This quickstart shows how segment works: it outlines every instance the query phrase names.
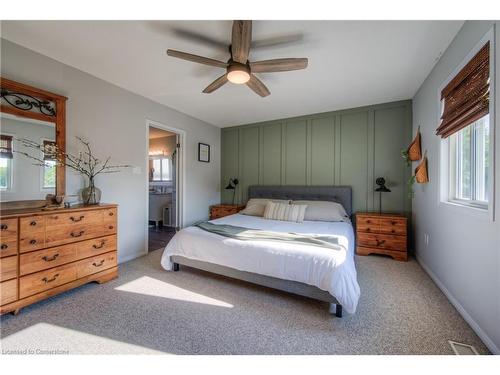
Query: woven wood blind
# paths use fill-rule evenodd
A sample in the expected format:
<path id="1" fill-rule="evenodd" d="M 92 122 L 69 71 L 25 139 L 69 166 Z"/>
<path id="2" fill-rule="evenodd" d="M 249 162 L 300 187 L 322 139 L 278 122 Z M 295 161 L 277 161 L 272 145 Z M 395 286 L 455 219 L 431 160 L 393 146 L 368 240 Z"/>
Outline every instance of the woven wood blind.
<path id="1" fill-rule="evenodd" d="M 441 92 L 441 100 L 444 101 L 444 107 L 440 125 L 436 130 L 436 134 L 446 138 L 471 124 L 475 121 L 489 113 L 489 41 L 481 49 L 453 79 L 448 84 Z"/>
<path id="2" fill-rule="evenodd" d="M 13 159 L 12 142 L 13 137 L 12 136 L 4 135 L 0 135 L 0 158 Z"/>

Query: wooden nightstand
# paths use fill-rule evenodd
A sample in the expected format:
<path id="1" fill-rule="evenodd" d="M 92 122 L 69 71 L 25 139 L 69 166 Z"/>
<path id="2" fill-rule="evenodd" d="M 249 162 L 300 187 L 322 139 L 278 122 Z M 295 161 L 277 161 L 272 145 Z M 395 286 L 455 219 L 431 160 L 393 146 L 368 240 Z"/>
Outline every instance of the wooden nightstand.
<path id="1" fill-rule="evenodd" d="M 397 260 L 403 261 L 407 261 L 407 218 L 401 214 L 356 213 L 356 253 L 360 255 L 379 254 L 383 254 L 388 255 Z"/>
<path id="2" fill-rule="evenodd" d="M 227 204 L 216 204 L 218 205 L 214 205 L 210 206 L 210 220 L 216 219 L 219 218 L 238 213 L 240 211 L 245 208 L 245 205 Z"/>

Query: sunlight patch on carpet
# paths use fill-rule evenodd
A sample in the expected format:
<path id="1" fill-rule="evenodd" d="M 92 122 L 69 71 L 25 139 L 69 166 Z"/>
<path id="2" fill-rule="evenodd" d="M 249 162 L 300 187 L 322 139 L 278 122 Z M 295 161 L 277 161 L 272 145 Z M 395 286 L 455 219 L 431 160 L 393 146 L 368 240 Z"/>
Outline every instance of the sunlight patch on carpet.
<path id="1" fill-rule="evenodd" d="M 234 307 L 232 304 L 206 296 L 205 295 L 190 291 L 171 284 L 167 282 L 152 278 L 147 276 L 144 276 L 115 288 L 116 290 L 152 296 L 178 300 L 188 302 L 197 303 L 216 306 L 230 308 Z"/>

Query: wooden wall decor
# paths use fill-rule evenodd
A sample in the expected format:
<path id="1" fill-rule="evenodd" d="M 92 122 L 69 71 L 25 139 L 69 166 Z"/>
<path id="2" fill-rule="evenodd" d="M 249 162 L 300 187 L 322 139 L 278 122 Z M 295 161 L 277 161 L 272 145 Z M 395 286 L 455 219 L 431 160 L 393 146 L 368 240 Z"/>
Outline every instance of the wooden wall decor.
<path id="1" fill-rule="evenodd" d="M 427 166 L 427 151 L 426 149 L 423 159 L 415 169 L 415 174 L 416 182 L 419 183 L 427 183 L 429 182 Z"/>
<path id="2" fill-rule="evenodd" d="M 56 144 L 64 153 L 66 141 L 66 105 L 67 97 L 1 77 L 0 78 L 0 112 L 31 119 L 54 123 L 55 127 Z M 56 195 L 65 195 L 65 167 L 61 165 L 56 165 Z"/>
<path id="3" fill-rule="evenodd" d="M 407 150 L 408 159 L 411 161 L 417 161 L 421 159 L 422 158 L 421 145 L 421 140 L 420 125 L 417 130 L 417 133 L 411 144 L 409 146 Z"/>

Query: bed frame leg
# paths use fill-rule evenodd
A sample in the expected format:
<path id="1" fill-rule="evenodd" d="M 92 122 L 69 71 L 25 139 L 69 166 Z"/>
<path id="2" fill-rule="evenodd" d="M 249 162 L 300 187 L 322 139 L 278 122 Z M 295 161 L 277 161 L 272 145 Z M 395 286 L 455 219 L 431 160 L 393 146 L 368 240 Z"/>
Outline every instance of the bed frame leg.
<path id="1" fill-rule="evenodd" d="M 329 310 L 329 311 L 331 314 L 335 314 L 336 317 L 341 318 L 342 316 L 342 305 L 340 304 L 336 304 L 330 303 Z"/>
<path id="2" fill-rule="evenodd" d="M 175 272 L 179 271 L 179 264 L 177 263 L 173 263 L 173 271 Z"/>

